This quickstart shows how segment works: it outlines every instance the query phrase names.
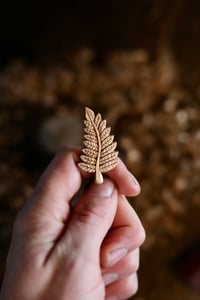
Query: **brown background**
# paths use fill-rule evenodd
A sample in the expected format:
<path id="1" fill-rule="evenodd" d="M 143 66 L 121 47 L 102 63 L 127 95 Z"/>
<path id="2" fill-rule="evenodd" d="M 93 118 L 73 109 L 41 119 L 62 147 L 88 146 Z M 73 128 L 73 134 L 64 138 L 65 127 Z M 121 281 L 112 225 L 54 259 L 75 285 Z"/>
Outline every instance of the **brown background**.
<path id="1" fill-rule="evenodd" d="M 200 60 L 200 2 L 196 0 L 188 1 L 146 1 L 117 0 L 103 1 L 72 1 L 60 1 L 56 4 L 51 1 L 31 1 L 24 3 L 20 1 L 7 1 L 0 4 L 0 124 L 1 128 L 0 149 L 0 227 L 0 267 L 2 275 L 13 222 L 15 215 L 30 193 L 42 171 L 58 147 L 53 146 L 75 142 L 68 132 L 71 125 L 77 127 L 78 145 L 80 138 L 80 130 L 83 114 L 83 107 L 87 105 L 100 112 L 108 119 L 114 130 L 122 157 L 141 182 L 143 192 L 136 200 L 130 199 L 141 218 L 147 232 L 147 240 L 142 249 L 140 276 L 140 289 L 135 299 L 140 300 L 163 300 L 174 299 L 179 300 L 199 299 L 198 293 L 181 273 L 181 267 L 186 260 L 185 251 L 199 249 L 200 233 L 199 215 L 200 199 L 200 125 L 199 113 L 200 107 L 200 92 L 199 88 L 200 70 L 199 66 Z M 72 121 L 68 115 L 74 116 Z M 200 263 L 196 259 L 195 266 Z"/>

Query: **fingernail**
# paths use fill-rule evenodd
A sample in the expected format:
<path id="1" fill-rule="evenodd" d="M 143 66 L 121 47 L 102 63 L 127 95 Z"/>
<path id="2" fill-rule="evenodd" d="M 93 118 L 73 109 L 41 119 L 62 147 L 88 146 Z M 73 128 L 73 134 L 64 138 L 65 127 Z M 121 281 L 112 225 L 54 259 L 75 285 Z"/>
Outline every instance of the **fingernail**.
<path id="1" fill-rule="evenodd" d="M 110 197 L 112 195 L 114 188 L 114 184 L 109 180 L 105 180 L 102 184 L 98 185 L 96 184 L 92 185 L 92 186 L 89 192 L 90 194 L 100 197 Z"/>
<path id="2" fill-rule="evenodd" d="M 107 285 L 113 282 L 119 278 L 117 277 L 119 277 L 117 273 L 108 273 L 110 274 L 106 274 L 102 275 L 103 280 L 105 285 Z"/>
<path id="3" fill-rule="evenodd" d="M 134 273 L 132 276 L 134 286 L 137 286 L 138 284 L 138 278 L 137 273 Z"/>
<path id="4" fill-rule="evenodd" d="M 133 183 L 136 188 L 140 189 L 140 185 L 136 178 L 135 178 L 131 172 L 129 172 L 129 174 Z"/>
<path id="5" fill-rule="evenodd" d="M 111 252 L 110 255 L 109 260 L 109 264 L 110 266 L 115 264 L 119 261 L 127 254 L 128 250 L 124 248 L 119 248 L 121 249 L 117 249 Z"/>
<path id="6" fill-rule="evenodd" d="M 134 273 L 132 277 L 132 281 L 134 292 L 136 293 L 138 289 L 138 278 L 137 273 Z"/>

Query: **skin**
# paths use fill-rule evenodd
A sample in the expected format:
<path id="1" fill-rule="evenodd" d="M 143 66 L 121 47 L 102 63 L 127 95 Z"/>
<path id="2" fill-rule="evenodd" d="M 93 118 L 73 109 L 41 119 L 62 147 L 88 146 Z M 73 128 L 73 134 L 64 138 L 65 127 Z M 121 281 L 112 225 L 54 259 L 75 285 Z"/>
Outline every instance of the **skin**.
<path id="1" fill-rule="evenodd" d="M 145 238 L 145 233 L 142 225 L 137 215 L 126 199 L 125 195 L 132 196 L 138 195 L 140 191 L 140 186 L 120 159 L 117 167 L 108 173 L 102 185 L 91 183 L 83 193 L 75 206 L 70 205 L 71 200 L 80 188 L 82 183 L 82 178 L 87 178 L 88 174 L 81 172 L 77 165 L 79 160 L 80 150 L 74 149 L 63 149 L 56 156 L 43 174 L 32 195 L 18 215 L 14 225 L 12 239 L 7 261 L 3 284 L 0 296 L 0 300 L 80 300 L 126 299 L 135 294 L 138 288 L 137 273 L 139 265 L 139 249 Z"/>

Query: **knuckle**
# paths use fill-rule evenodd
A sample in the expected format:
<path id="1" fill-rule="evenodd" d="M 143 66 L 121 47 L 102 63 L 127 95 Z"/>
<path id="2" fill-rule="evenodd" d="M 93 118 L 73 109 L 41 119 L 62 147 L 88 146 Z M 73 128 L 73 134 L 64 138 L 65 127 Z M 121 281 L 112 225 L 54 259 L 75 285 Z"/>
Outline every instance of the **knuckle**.
<path id="1" fill-rule="evenodd" d="M 132 274 L 128 276 L 121 280 L 119 280 L 110 284 L 107 286 L 106 287 L 106 295 L 107 297 L 110 296 L 117 299 L 128 299 L 132 296 L 135 295 L 138 290 L 138 284 L 137 273 L 132 273 Z"/>
<path id="2" fill-rule="evenodd" d="M 91 199 L 94 201 L 90 201 L 84 202 L 76 206 L 74 212 L 74 216 L 79 222 L 90 225 L 95 225 L 99 224 L 100 221 L 104 220 L 105 216 L 105 211 L 102 205 L 102 208 L 101 206 L 101 202 L 96 200 L 100 200 L 98 199 Z"/>
<path id="3" fill-rule="evenodd" d="M 25 207 L 21 210 L 19 211 L 15 219 L 13 227 L 13 232 L 18 235 L 24 235 L 28 233 L 29 234 L 37 231 L 38 233 L 42 227 L 43 229 L 43 230 L 49 227 L 49 223 L 46 222 L 39 219 L 35 211 L 29 212 Z"/>
<path id="4" fill-rule="evenodd" d="M 119 267 L 120 265 L 121 278 L 123 278 L 129 276 L 134 273 L 139 269 L 139 249 L 136 249 L 128 254 L 125 258 L 125 259 L 120 262 Z"/>
<path id="5" fill-rule="evenodd" d="M 135 273 L 133 274 L 127 278 L 126 283 L 126 297 L 130 297 L 136 294 L 138 290 L 138 285 L 137 274 Z"/>
<path id="6" fill-rule="evenodd" d="M 76 210 L 78 211 L 74 212 L 74 216 L 73 217 L 81 223 L 87 225 L 91 226 L 92 225 L 97 225 L 99 217 L 97 213 L 96 215 L 93 211 L 80 211 Z"/>
<path id="7" fill-rule="evenodd" d="M 132 272 L 130 273 L 132 273 L 136 272 L 139 268 L 139 249 L 134 250 L 136 251 L 132 251 L 134 252 L 130 254 L 129 262 L 130 268 Z"/>
<path id="8" fill-rule="evenodd" d="M 14 232 L 18 233 L 22 233 L 26 227 L 26 217 L 23 209 L 19 211 L 15 219 L 13 227 Z"/>
<path id="9" fill-rule="evenodd" d="M 140 224 L 135 230 L 135 237 L 137 246 L 139 247 L 144 243 L 146 236 L 146 234 L 143 226 Z"/>

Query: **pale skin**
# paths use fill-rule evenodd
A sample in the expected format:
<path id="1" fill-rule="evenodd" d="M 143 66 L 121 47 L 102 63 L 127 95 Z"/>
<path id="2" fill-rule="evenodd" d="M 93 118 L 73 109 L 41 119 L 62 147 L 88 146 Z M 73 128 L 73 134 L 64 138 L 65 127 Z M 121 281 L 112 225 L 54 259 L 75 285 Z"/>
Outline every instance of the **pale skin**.
<path id="1" fill-rule="evenodd" d="M 71 200 L 81 186 L 82 178 L 89 175 L 81 172 L 77 165 L 79 160 L 80 150 L 74 149 L 63 149 L 56 156 L 46 170 L 36 187 L 33 193 L 17 217 L 14 225 L 12 239 L 7 261 L 3 284 L 0 296 L 0 300 L 116 300 L 124 300 L 135 294 L 138 288 L 137 273 L 139 265 L 139 248 L 144 241 L 145 233 L 142 225 L 137 215 L 124 196 L 135 196 L 139 194 L 140 187 L 120 159 L 116 168 L 109 172 L 109 178 L 105 178 L 103 183 L 99 185 L 92 183 L 84 192 L 73 209 L 70 204 Z"/>

